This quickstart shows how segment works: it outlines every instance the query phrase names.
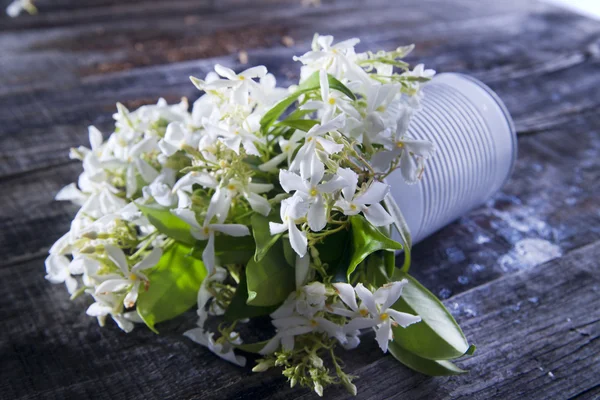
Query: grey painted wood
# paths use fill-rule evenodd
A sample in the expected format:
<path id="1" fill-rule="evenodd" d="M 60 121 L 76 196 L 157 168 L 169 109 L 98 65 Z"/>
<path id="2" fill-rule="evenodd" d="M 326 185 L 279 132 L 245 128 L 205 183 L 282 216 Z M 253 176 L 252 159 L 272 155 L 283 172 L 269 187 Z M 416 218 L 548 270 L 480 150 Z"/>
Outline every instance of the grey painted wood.
<path id="1" fill-rule="evenodd" d="M 67 230 L 75 207 L 51 200 L 60 187 L 76 179 L 80 166 L 66 158 L 68 148 L 85 142 L 87 124 L 96 124 L 108 134 L 116 100 L 133 107 L 164 97 L 173 102 L 184 96 L 194 99 L 199 95 L 187 79 L 189 74 L 203 76 L 216 61 L 241 69 L 236 51 L 248 49 L 251 64 L 265 64 L 284 83 L 297 77 L 298 68 L 290 57 L 307 49 L 313 32 L 362 37 L 365 48 L 390 48 L 413 41 L 419 44 L 412 58 L 440 71 L 463 71 L 485 81 L 502 97 L 516 120 L 520 151 L 514 175 L 502 192 L 485 206 L 474 211 L 415 247 L 412 273 L 442 298 L 459 319 L 468 337 L 480 347 L 475 357 L 459 363 L 473 372 L 460 378 L 428 378 L 411 372 L 379 352 L 372 341 L 343 356 L 349 370 L 359 374 L 360 398 L 597 398 L 600 394 L 597 302 L 599 297 L 598 255 L 600 251 L 600 124 L 599 23 L 534 1 L 483 2 L 426 0 L 401 3 L 378 0 L 324 1 L 322 9 L 302 8 L 296 0 L 250 2 L 241 0 L 160 2 L 149 0 L 122 3 L 112 0 L 40 1 L 41 15 L 10 20 L 0 16 L 0 252 L 0 319 L 4 326 L 0 341 L 0 398 L 273 398 L 315 397 L 304 390 L 291 390 L 277 373 L 257 375 L 227 364 L 179 335 L 194 324 L 193 313 L 161 326 L 160 337 L 140 328 L 128 336 L 112 326 L 101 329 L 85 314 L 85 301 L 69 302 L 65 290 L 43 280 L 43 259 L 49 245 Z M 289 49 L 281 44 L 282 35 L 292 35 L 297 44 Z M 345 398 L 344 392 L 327 392 L 335 398 Z"/>

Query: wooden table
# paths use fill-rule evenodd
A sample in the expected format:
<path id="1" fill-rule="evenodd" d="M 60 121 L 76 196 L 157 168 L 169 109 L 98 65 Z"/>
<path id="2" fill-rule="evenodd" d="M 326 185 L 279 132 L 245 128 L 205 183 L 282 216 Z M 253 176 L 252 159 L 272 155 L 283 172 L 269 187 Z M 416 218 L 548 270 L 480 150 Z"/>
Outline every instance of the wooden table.
<path id="1" fill-rule="evenodd" d="M 265 64 L 284 85 L 297 77 L 299 68 L 291 57 L 307 50 L 314 31 L 343 38 L 358 36 L 363 40 L 362 49 L 391 48 L 413 42 L 418 45 L 410 60 L 422 62 L 436 70 L 465 72 L 487 83 L 500 95 L 514 117 L 519 136 L 519 156 L 513 178 L 493 200 L 416 246 L 413 273 L 428 287 L 443 298 L 478 351 L 458 364 L 472 372 L 459 377 L 431 378 L 410 371 L 367 341 L 357 350 L 343 354 L 348 372 L 358 375 L 359 398 L 591 399 L 600 397 L 600 27 L 600 23 L 545 4 L 530 1 L 356 0 L 323 1 L 321 8 L 301 7 L 300 0 L 272 1 L 39 0 L 40 14 L 11 20 L 0 16 L 0 317 L 0 397 L 8 399 L 61 399 L 65 398 L 136 399 L 314 398 L 308 390 L 291 389 L 277 371 L 259 375 L 230 365 L 180 335 L 195 323 L 192 315 L 166 323 L 159 337 L 142 328 L 126 335 L 111 324 L 102 330 L 85 314 L 86 300 L 70 302 L 64 288 L 44 281 L 43 262 L 49 245 L 68 229 L 75 207 L 52 200 L 55 193 L 64 185 L 75 180 L 81 167 L 67 158 L 68 148 L 87 142 L 86 127 L 92 123 L 109 132 L 115 102 L 120 101 L 132 108 L 164 97 L 172 103 L 184 96 L 194 99 L 199 95 L 187 76 L 204 76 L 216 61 L 239 69 L 238 52 L 246 50 L 250 64 Z M 326 398 L 347 398 L 343 390 L 329 389 Z"/>

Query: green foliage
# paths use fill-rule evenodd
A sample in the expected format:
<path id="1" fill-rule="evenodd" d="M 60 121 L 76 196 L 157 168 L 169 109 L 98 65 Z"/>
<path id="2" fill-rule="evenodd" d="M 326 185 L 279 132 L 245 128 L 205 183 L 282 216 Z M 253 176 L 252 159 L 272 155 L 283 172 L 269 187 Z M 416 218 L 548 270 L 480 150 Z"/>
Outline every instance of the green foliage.
<path id="1" fill-rule="evenodd" d="M 391 251 L 400 250 L 404 247 L 400 243 L 396 242 L 389 238 L 366 220 L 362 215 L 357 215 L 350 217 L 352 237 L 352 245 L 350 261 L 346 272 L 348 281 L 358 265 L 368 256 L 373 253 L 380 250 L 387 250 Z"/>
<path id="2" fill-rule="evenodd" d="M 254 306 L 273 306 L 282 303 L 295 288 L 295 269 L 286 262 L 282 242 L 278 240 L 258 263 L 253 257 L 246 266 L 246 273 L 248 292 L 248 297 L 247 304 Z"/>
<path id="3" fill-rule="evenodd" d="M 319 75 L 318 71 L 314 73 L 298 87 L 296 91 L 286 98 L 274 105 L 270 110 L 265 113 L 260 122 L 262 133 L 266 134 L 271 125 L 303 94 L 316 90 L 320 88 Z M 338 80 L 332 76 L 328 74 L 328 81 L 331 89 L 339 91 L 343 93 L 351 99 L 356 101 L 356 97 L 351 90 Z"/>
<path id="4" fill-rule="evenodd" d="M 468 372 L 459 368 L 451 362 L 446 360 L 429 360 L 418 356 L 408 351 L 400 346 L 395 342 L 390 342 L 388 348 L 391 354 L 399 361 L 403 364 L 412 369 L 423 374 L 431 376 L 443 376 L 458 375 L 466 373 Z"/>
<path id="5" fill-rule="evenodd" d="M 412 239 L 410 230 L 402 213 L 394 198 L 392 196 L 389 192 L 384 199 L 384 204 L 387 210 L 394 219 L 394 225 L 401 237 L 404 247 L 404 262 L 402 267 L 402 271 L 407 272 L 409 271 L 411 260 Z"/>
<path id="6" fill-rule="evenodd" d="M 232 264 L 246 264 L 253 256 L 255 249 L 255 244 L 254 239 L 250 236 L 235 237 L 224 235 L 219 235 L 215 237 L 215 254 L 221 264 L 225 265 Z M 192 251 L 192 255 L 197 258 L 201 259 L 203 250 L 206 247 L 207 241 L 197 241 Z"/>
<path id="7" fill-rule="evenodd" d="M 264 347 L 268 342 L 268 341 L 264 340 L 266 341 L 262 341 L 254 343 L 246 343 L 235 345 L 234 346 L 238 349 L 247 352 L 252 353 L 256 353 L 258 354 Z"/>
<path id="8" fill-rule="evenodd" d="M 319 121 L 304 119 L 287 119 L 278 123 L 278 125 L 286 126 L 289 127 L 307 132 L 308 131 L 314 126 L 319 123 L 317 122 Z"/>
<path id="9" fill-rule="evenodd" d="M 274 209 L 269 218 L 257 213 L 253 214 L 251 218 L 252 232 L 256 246 L 254 257 L 255 262 L 260 262 L 266 255 L 270 249 L 277 241 L 281 236 L 281 234 L 271 235 L 269 227 L 269 221 L 275 221 L 277 217 L 277 213 Z"/>
<path id="10" fill-rule="evenodd" d="M 224 315 L 226 319 L 232 322 L 239 319 L 250 318 L 267 315 L 276 310 L 277 306 L 263 307 L 252 306 L 247 304 L 248 294 L 247 284 L 245 275 L 242 275 L 235 293 Z M 244 351 L 250 351 L 249 349 Z"/>
<path id="11" fill-rule="evenodd" d="M 142 205 L 135 203 L 138 208 L 150 222 L 158 231 L 179 242 L 192 246 L 196 243 L 196 239 L 190 234 L 190 226 L 179 218 L 172 214 L 168 208 Z"/>
<path id="12" fill-rule="evenodd" d="M 464 355 L 469 349 L 469 345 L 465 336 L 453 317 L 445 307 L 435 296 L 412 277 L 398 269 L 392 278 L 396 281 L 407 279 L 408 283 L 403 289 L 402 296 L 393 307 L 395 310 L 421 316 L 422 321 L 405 328 L 398 327 L 393 328 L 394 342 L 404 349 L 422 358 L 432 360 L 444 360 L 453 359 Z"/>
<path id="13" fill-rule="evenodd" d="M 166 250 L 158 263 L 149 274 L 150 284 L 147 291 L 141 291 L 137 301 L 137 312 L 149 328 L 158 334 L 154 324 L 171 319 L 183 313 L 196 304 L 198 290 L 207 273 L 206 269 L 202 261 L 188 255 L 192 249 L 183 244 L 175 242 Z"/>

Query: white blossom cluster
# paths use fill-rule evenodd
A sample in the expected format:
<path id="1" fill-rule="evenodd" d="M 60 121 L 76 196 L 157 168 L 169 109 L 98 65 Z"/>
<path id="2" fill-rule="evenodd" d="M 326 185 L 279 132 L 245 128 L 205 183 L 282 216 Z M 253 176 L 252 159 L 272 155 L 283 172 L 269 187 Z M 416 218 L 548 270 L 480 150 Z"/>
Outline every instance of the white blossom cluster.
<path id="1" fill-rule="evenodd" d="M 242 365 L 246 360 L 233 352 L 241 337 L 231 329 L 218 338 L 204 327 L 208 314 L 221 315 L 225 310 L 215 302 L 229 274 L 214 247 L 219 237 L 241 237 L 251 235 L 248 219 L 251 214 L 280 214 L 269 225 L 271 235 L 282 234 L 295 253 L 296 290 L 272 316 L 277 333 L 262 349 L 261 354 L 293 350 L 297 337 L 315 332 L 327 335 L 349 349 L 357 346 L 359 329 L 374 328 L 380 348 L 385 352 L 392 337 L 392 326 L 409 326 L 420 318 L 390 308 L 400 296 L 405 281 L 393 282 L 373 291 L 360 284 L 323 284 L 316 273 L 312 246 L 324 237 L 340 230 L 350 216 L 361 215 L 374 227 L 386 227 L 395 221 L 381 203 L 390 190 L 385 178 L 398 167 L 406 181 L 412 184 L 422 177 L 425 161 L 434 153 L 433 143 L 408 137 L 409 119 L 418 111 L 422 85 L 435 74 L 419 65 L 412 70 L 399 59 L 412 49 L 403 47 L 391 52 L 356 53 L 357 38 L 333 44 L 333 37 L 315 35 L 311 51 L 295 59 L 302 63 L 300 84 L 283 90 L 263 65 L 239 73 L 218 64 L 204 79 L 191 78 L 196 87 L 204 92 L 189 112 L 187 100 L 172 106 L 163 101 L 131 111 L 119 104 L 114 131 L 106 139 L 96 127 L 89 127 L 90 148 L 72 149 L 71 157 L 82 161 L 83 171 L 77 182 L 59 191 L 57 200 L 70 200 L 81 207 L 72 223 L 71 230 L 52 247 L 46 265 L 48 281 L 65 284 L 72 295 L 87 293 L 96 300 L 86 311 L 102 323 L 109 314 L 124 331 L 130 331 L 139 319 L 135 311 L 138 294 L 153 283 L 146 273 L 158 264 L 165 247 L 173 240 L 157 230 L 139 210 L 137 204 L 160 206 L 187 224 L 194 239 L 205 244 L 201 257 L 208 273 L 198 293 L 199 327 L 185 334 L 227 360 Z M 264 123 L 280 102 L 297 92 L 297 107 L 290 114 L 279 113 L 269 125 Z M 312 83 L 316 90 L 304 90 Z"/>

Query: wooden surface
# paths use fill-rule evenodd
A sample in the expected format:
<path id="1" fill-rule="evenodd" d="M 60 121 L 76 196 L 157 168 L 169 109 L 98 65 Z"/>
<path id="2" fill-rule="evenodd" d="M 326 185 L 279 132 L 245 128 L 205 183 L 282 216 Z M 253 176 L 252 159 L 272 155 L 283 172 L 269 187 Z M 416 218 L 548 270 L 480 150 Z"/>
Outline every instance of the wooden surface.
<path id="1" fill-rule="evenodd" d="M 359 49 L 390 48 L 413 42 L 418 45 L 411 58 L 439 71 L 465 72 L 484 81 L 502 97 L 513 116 L 519 135 L 519 156 L 513 177 L 495 198 L 415 247 L 412 273 L 445 301 L 478 351 L 458 364 L 472 372 L 459 377 L 431 378 L 409 371 L 367 339 L 357 350 L 342 354 L 349 372 L 358 376 L 359 398 L 589 399 L 600 398 L 600 77 L 600 23 L 544 4 L 531 1 L 414 0 L 402 1 L 323 0 L 321 8 L 301 8 L 300 0 L 264 1 L 39 0 L 40 14 L 11 20 L 0 15 L 0 305 L 0 399 L 61 399 L 65 398 L 136 399 L 315 398 L 308 390 L 291 389 L 277 371 L 258 375 L 228 364 L 180 335 L 195 323 L 193 315 L 166 323 L 159 337 L 141 328 L 127 335 L 112 325 L 100 330 L 94 319 L 85 316 L 85 300 L 69 301 L 65 289 L 44 281 L 43 261 L 49 245 L 66 231 L 76 208 L 53 200 L 54 193 L 77 177 L 81 166 L 67 159 L 68 148 L 85 142 L 89 123 L 108 130 L 116 101 L 133 106 L 155 101 L 160 95 L 173 102 L 185 95 L 193 100 L 199 95 L 189 82 L 188 75 L 203 76 L 216 61 L 240 69 L 237 52 L 247 50 L 250 64 L 265 64 L 284 84 L 297 77 L 299 67 L 290 58 L 307 50 L 313 33 L 334 34 L 340 39 L 357 36 L 364 40 Z M 326 398 L 347 398 L 344 390 L 328 389 Z M 290 48 L 283 45 L 283 35 L 296 41 Z"/>

